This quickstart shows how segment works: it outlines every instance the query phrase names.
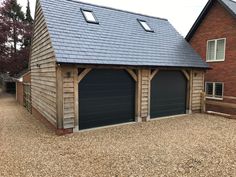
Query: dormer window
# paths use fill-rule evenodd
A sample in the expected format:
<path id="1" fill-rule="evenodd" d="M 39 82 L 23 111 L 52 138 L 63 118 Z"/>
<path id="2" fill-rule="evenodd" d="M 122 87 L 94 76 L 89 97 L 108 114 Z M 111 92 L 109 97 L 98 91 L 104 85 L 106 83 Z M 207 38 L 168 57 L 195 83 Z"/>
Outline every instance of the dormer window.
<path id="1" fill-rule="evenodd" d="M 94 11 L 81 9 L 83 15 L 85 19 L 88 23 L 92 23 L 99 24 L 98 20 L 97 19 L 93 12 Z"/>
<path id="2" fill-rule="evenodd" d="M 137 19 L 139 20 L 138 21 L 145 31 L 150 32 L 154 32 L 151 28 L 146 21 L 142 20 Z"/>

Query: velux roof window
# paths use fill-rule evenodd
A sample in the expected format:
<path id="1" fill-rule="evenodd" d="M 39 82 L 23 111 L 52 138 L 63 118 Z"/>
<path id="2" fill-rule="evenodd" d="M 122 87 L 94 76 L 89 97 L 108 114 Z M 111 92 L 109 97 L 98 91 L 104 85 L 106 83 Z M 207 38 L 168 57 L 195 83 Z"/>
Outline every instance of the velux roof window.
<path id="1" fill-rule="evenodd" d="M 93 12 L 94 11 L 81 9 L 83 15 L 85 19 L 88 23 L 92 23 L 99 24 L 98 20 L 97 19 Z"/>
<path id="2" fill-rule="evenodd" d="M 138 21 L 142 27 L 143 27 L 145 31 L 150 32 L 154 32 L 151 28 L 146 21 L 138 19 Z"/>

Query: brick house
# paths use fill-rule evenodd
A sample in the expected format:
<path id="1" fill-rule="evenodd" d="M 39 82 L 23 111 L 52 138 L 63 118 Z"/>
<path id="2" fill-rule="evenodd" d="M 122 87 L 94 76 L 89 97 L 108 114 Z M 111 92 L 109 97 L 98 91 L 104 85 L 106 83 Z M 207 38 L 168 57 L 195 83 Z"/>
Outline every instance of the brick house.
<path id="1" fill-rule="evenodd" d="M 229 0 L 209 0 L 198 18 L 185 38 L 200 55 L 201 57 L 205 59 L 212 69 L 208 71 L 205 76 L 205 84 L 206 98 L 206 107 L 207 111 L 219 112 L 231 115 L 236 115 L 236 46 L 235 48 L 236 40 L 236 2 Z"/>

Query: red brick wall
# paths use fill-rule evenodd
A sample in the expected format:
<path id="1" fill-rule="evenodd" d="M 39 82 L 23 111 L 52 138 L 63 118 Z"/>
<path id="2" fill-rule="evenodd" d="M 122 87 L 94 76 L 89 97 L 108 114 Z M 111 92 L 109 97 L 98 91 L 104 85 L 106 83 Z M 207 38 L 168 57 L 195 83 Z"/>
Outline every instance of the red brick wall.
<path id="1" fill-rule="evenodd" d="M 23 83 L 21 82 L 16 82 L 16 98 L 17 102 L 21 105 L 23 105 Z"/>
<path id="2" fill-rule="evenodd" d="M 225 61 L 221 62 L 208 63 L 213 69 L 208 71 L 205 77 L 205 81 L 215 81 L 224 82 L 224 96 L 236 97 L 236 20 L 221 4 L 216 1 L 213 6 L 205 17 L 201 24 L 196 31 L 194 35 L 190 41 L 190 43 L 193 47 L 201 56 L 205 61 L 206 57 L 207 40 L 214 39 L 222 38 L 226 38 L 226 54 Z M 236 103 L 236 100 L 224 99 L 223 103 L 224 102 Z M 214 111 L 221 110 L 215 107 L 214 106 Z M 212 106 L 209 107 L 213 108 Z"/>
<path id="3" fill-rule="evenodd" d="M 23 82 L 16 82 L 16 87 L 17 85 L 16 90 L 16 99 L 19 104 L 23 106 L 24 102 L 23 104 L 24 100 L 23 101 L 24 97 L 23 99 L 24 96 L 23 83 L 30 83 L 31 81 L 31 76 L 29 71 L 28 73 L 26 73 L 23 77 Z"/>
<path id="4" fill-rule="evenodd" d="M 26 83 L 31 83 L 31 75 L 29 71 L 28 73 L 26 73 L 23 77 L 23 82 Z"/>

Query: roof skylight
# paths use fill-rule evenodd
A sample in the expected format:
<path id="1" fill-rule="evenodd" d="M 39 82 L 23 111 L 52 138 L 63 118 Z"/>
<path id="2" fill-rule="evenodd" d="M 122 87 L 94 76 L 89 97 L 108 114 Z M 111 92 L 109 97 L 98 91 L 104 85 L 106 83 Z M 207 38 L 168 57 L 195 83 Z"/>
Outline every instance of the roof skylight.
<path id="1" fill-rule="evenodd" d="M 142 27 L 143 27 L 145 31 L 150 32 L 154 32 L 151 28 L 146 21 L 142 20 L 137 19 L 139 20 L 138 21 Z"/>
<path id="2" fill-rule="evenodd" d="M 96 17 L 93 12 L 93 11 L 81 9 L 83 15 L 85 19 L 88 23 L 94 23 L 98 24 L 99 23 Z"/>

